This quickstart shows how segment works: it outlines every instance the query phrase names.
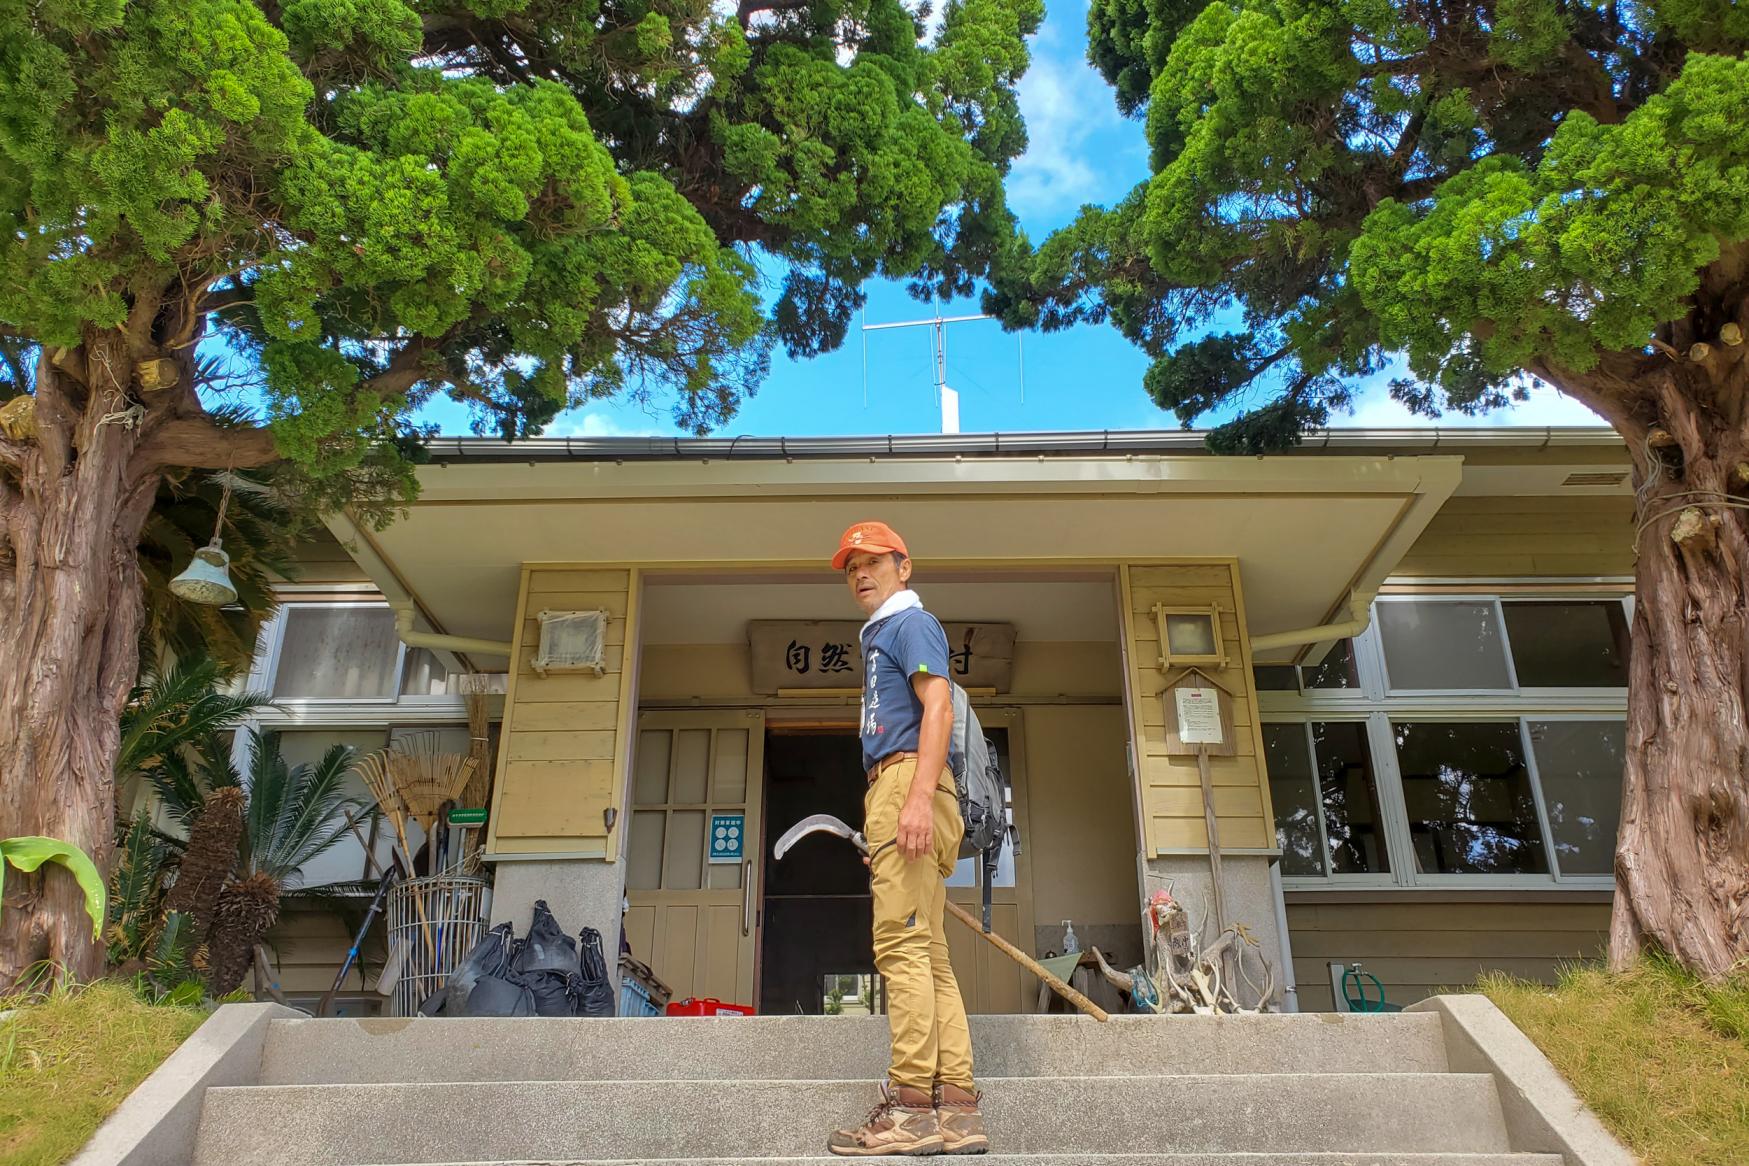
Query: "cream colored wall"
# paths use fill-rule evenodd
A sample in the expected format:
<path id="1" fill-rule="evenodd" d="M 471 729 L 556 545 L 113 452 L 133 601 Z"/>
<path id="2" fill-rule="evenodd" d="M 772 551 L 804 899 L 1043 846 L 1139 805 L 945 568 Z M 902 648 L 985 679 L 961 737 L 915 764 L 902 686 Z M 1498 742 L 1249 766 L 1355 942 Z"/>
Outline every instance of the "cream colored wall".
<path id="1" fill-rule="evenodd" d="M 1035 919 L 1041 931 L 1060 930 L 1060 920 L 1071 917 L 1085 940 L 1083 925 L 1136 924 L 1139 910 L 1133 801 L 1125 760 L 1125 716 L 1121 706 L 1032 706 L 1023 711 L 1027 750 L 1032 888 Z"/>
<path id="2" fill-rule="evenodd" d="M 550 569 L 535 567 L 523 571 L 517 614 L 518 636 L 507 697 L 487 846 L 488 856 L 569 855 L 611 857 L 617 839 L 607 825 L 607 810 L 621 808 L 629 736 L 631 674 L 625 670 L 627 642 L 636 643 L 637 575 L 626 569 Z M 530 666 L 539 646 L 538 611 L 605 610 L 608 614 L 604 674 L 554 673 L 543 677 Z"/>
<path id="3" fill-rule="evenodd" d="M 1632 575 L 1633 499 L 1623 496 L 1556 497 L 1486 497 L 1462 496 L 1450 498 L 1393 572 L 1394 576 L 1514 578 Z"/>
<path id="4" fill-rule="evenodd" d="M 1417 902 L 1406 896 L 1366 903 L 1291 901 L 1302 896 L 1290 894 L 1287 912 L 1300 1005 L 1307 1012 L 1333 1009 L 1329 962 L 1358 963 L 1383 982 L 1389 1003 L 1407 1004 L 1442 990 L 1470 985 L 1485 971 L 1496 970 L 1534 981 L 1553 983 L 1563 962 L 1603 958 L 1611 905 L 1607 902 L 1577 901 L 1494 902 L 1483 901 Z"/>
<path id="5" fill-rule="evenodd" d="M 1229 691 L 1236 735 L 1236 755 L 1210 758 L 1213 798 L 1223 851 L 1270 851 L 1275 845 L 1272 812 L 1261 758 L 1262 750 L 1243 604 L 1235 563 L 1171 565 L 1131 565 L 1123 568 L 1125 607 L 1131 645 L 1130 662 L 1140 754 L 1142 794 L 1150 855 L 1207 852 L 1207 831 L 1197 763 L 1193 756 L 1167 756 L 1163 694 L 1168 678 L 1159 667 L 1160 650 L 1153 612 L 1155 605 L 1204 608 L 1218 604 L 1227 667 L 1204 669 L 1213 681 Z"/>
<path id="6" fill-rule="evenodd" d="M 309 908 L 292 904 L 283 906 L 279 921 L 265 939 L 278 974 L 281 991 L 292 996 L 320 995 L 331 987 L 352 939 L 347 923 L 329 907 Z M 382 929 L 380 922 L 367 938 L 363 955 L 366 972 L 363 982 L 357 964 L 350 970 L 341 992 L 356 994 L 364 991 L 367 984 L 373 989 L 383 962 Z M 356 903 L 358 919 L 362 920 L 365 904 Z M 252 985 L 253 979 L 245 979 L 245 985 Z"/>

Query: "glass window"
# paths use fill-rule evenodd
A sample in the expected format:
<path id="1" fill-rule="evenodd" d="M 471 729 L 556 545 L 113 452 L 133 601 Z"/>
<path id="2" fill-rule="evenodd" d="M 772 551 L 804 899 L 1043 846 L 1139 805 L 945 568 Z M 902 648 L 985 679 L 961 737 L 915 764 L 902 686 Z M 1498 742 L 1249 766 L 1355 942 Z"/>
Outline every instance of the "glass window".
<path id="1" fill-rule="evenodd" d="M 303 604 L 284 608 L 279 659 L 270 690 L 277 699 L 355 700 L 394 700 L 400 687 L 400 645 L 395 632 L 394 616 L 389 607 Z"/>
<path id="2" fill-rule="evenodd" d="M 1499 620 L 1493 601 L 1391 601 L 1380 601 L 1375 608 L 1391 688 L 1397 690 L 1508 689 L 1512 687 Z"/>
<path id="3" fill-rule="evenodd" d="M 1323 844 L 1317 806 L 1317 789 L 1309 754 L 1306 725 L 1295 724 L 1267 724 L 1263 726 L 1266 767 L 1270 786 L 1278 845 L 1281 850 L 1281 874 L 1285 877 L 1322 877 L 1326 873 L 1323 857 Z"/>
<path id="4" fill-rule="evenodd" d="M 432 652 L 426 649 L 408 649 L 400 692 L 401 696 L 443 696 L 449 694 L 449 679 L 451 675 Z"/>
<path id="5" fill-rule="evenodd" d="M 1518 722 L 1392 722 L 1417 870 L 1428 873 L 1491 874 L 1543 874 L 1548 869 Z"/>
<path id="6" fill-rule="evenodd" d="M 1623 604 L 1618 600 L 1556 602 L 1507 600 L 1502 603 L 1518 684 L 1527 687 L 1626 687 L 1629 652 L 1629 628 Z"/>
<path id="7" fill-rule="evenodd" d="M 1309 690 L 1359 690 L 1360 682 L 1351 640 L 1343 639 L 1334 644 L 1321 661 L 1304 666 L 1301 670 L 1305 688 Z"/>
<path id="8" fill-rule="evenodd" d="M 1291 665 L 1260 665 L 1253 668 L 1254 683 L 1259 691 L 1280 691 L 1297 692 L 1299 687 L 1298 669 Z"/>
<path id="9" fill-rule="evenodd" d="M 288 767 L 318 764 L 331 746 L 348 745 L 360 756 L 384 748 L 386 733 L 382 730 L 290 730 L 277 733 L 280 753 Z M 331 848 L 301 869 L 297 885 L 308 887 L 370 879 L 363 845 L 357 836 L 349 832 Z M 375 827 L 374 849 L 379 869 L 385 869 L 393 854 L 393 831 L 385 819 Z M 344 795 L 363 803 L 365 810 L 355 812 L 363 816 L 374 803 L 369 789 L 357 771 L 346 774 L 343 784 Z M 357 832 L 369 839 L 373 832 L 370 823 L 361 817 Z M 420 836 L 417 826 L 409 823 L 411 843 L 417 850 Z"/>
<path id="10" fill-rule="evenodd" d="M 1311 726 L 1324 814 L 1330 871 L 1334 874 L 1361 874 L 1386 873 L 1390 869 L 1377 784 L 1366 739 L 1365 724 L 1357 722 L 1325 722 Z"/>
<path id="11" fill-rule="evenodd" d="M 1276 724 L 1264 726 L 1266 761 L 1284 877 L 1388 873 L 1390 869 L 1378 790 L 1363 722 L 1323 722 L 1310 725 L 1310 755 L 1306 725 Z"/>
<path id="12" fill-rule="evenodd" d="M 1619 721 L 1531 721 L 1528 726 L 1559 869 L 1562 875 L 1611 875 L 1619 817 L 1625 745 L 1625 726 Z"/>

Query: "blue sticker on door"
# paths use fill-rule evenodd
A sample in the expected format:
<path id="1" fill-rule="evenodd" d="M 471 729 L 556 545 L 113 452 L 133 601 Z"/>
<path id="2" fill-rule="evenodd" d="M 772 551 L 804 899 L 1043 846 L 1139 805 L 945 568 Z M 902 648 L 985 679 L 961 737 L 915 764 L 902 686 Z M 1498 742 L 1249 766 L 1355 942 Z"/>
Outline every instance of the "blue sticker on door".
<path id="1" fill-rule="evenodd" d="M 716 814 L 711 817 L 709 863 L 739 863 L 744 857 L 745 814 Z"/>

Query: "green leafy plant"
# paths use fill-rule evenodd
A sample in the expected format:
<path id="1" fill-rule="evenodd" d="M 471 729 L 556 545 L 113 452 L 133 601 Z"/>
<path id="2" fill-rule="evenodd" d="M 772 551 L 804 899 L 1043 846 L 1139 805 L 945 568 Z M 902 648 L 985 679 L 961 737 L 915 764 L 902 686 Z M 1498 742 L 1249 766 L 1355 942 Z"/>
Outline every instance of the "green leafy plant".
<path id="1" fill-rule="evenodd" d="M 35 836 L 22 836 L 0 840 L 0 886 L 3 886 L 5 867 L 9 865 L 27 873 L 34 872 L 45 863 L 55 863 L 67 869 L 76 880 L 83 892 L 85 909 L 92 922 L 93 938 L 101 937 L 106 908 L 106 892 L 103 878 L 89 857 L 75 846 L 57 839 Z"/>

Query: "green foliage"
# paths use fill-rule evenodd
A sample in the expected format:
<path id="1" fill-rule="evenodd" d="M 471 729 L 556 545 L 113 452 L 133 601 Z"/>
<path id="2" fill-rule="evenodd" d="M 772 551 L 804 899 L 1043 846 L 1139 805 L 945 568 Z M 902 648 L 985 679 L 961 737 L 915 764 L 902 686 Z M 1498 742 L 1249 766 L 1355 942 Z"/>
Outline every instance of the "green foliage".
<path id="1" fill-rule="evenodd" d="M 152 781 L 178 821 L 186 823 L 204 798 L 204 788 L 212 787 L 212 765 L 228 764 L 219 736 L 271 702 L 264 693 L 224 691 L 227 673 L 223 665 L 209 657 L 192 657 L 177 662 L 169 671 L 149 671 L 132 693 L 121 717 L 121 738 L 114 769 L 118 779 L 144 772 Z M 207 782 L 197 784 L 193 768 L 206 767 Z M 238 784 L 234 776 L 217 784 Z"/>
<path id="2" fill-rule="evenodd" d="M 259 381 L 249 391 L 288 466 L 279 485 L 299 515 L 342 500 L 393 506 L 408 497 L 416 410 L 437 392 L 470 406 L 479 431 L 513 438 L 536 433 L 564 407 L 613 393 L 672 394 L 678 423 L 700 433 L 723 423 L 765 375 L 774 342 L 811 353 L 841 344 L 869 276 L 913 277 L 919 291 L 962 290 L 984 274 L 1015 231 L 999 180 L 1026 143 L 1014 90 L 1043 11 L 1040 0 L 954 0 L 932 44 L 901 0 L 747 0 L 735 15 L 692 0 L 577 4 L 555 0 L 294 0 L 266 7 L 243 0 L 97 0 L 72 5 L 6 2 L 0 9 L 0 394 L 32 390 L 32 361 L 124 325 L 138 344 L 203 335 Z M 768 312 L 763 279 L 772 271 L 785 281 Z M 142 333 L 129 313 L 163 303 Z"/>
<path id="3" fill-rule="evenodd" d="M 1277 449 L 1349 403 L 1353 385 L 1402 351 L 1415 377 L 1393 383 L 1395 397 L 1419 412 L 1490 410 L 1521 396 L 1520 373 L 1531 370 L 1601 407 L 1633 381 L 1655 330 L 1685 319 L 1706 336 L 1743 301 L 1737 270 L 1749 230 L 1749 18 L 1741 4 L 1700 0 L 1624 5 L 1554 0 L 1500 0 L 1480 6 L 1404 5 L 1388 0 L 1094 0 L 1089 16 L 1091 60 L 1115 87 L 1119 108 L 1144 117 L 1154 174 L 1114 209 L 1089 211 L 1034 251 L 1006 255 L 989 302 L 1012 325 L 1055 328 L 1108 318 L 1151 357 L 1149 396 L 1186 424 L 1209 415 L 1239 415 L 1211 437 L 1217 450 Z"/>
<path id="4" fill-rule="evenodd" d="M 115 870 L 111 878 L 108 898 L 107 959 L 113 965 L 143 958 L 153 947 L 163 923 L 163 872 L 170 853 L 169 845 L 152 829 L 149 815 L 142 812 L 134 817 L 117 849 Z"/>
<path id="5" fill-rule="evenodd" d="M 254 729 L 250 736 L 250 766 L 244 836 L 247 852 L 243 868 L 249 874 L 266 874 L 282 885 L 294 881 L 300 868 L 320 856 L 348 834 L 347 812 L 362 816 L 363 804 L 345 793 L 345 780 L 357 756 L 350 746 L 334 745 L 315 764 L 288 765 L 280 752 L 277 734 Z"/>
<path id="6" fill-rule="evenodd" d="M 1590 963 L 1563 968 L 1554 987 L 1494 973 L 1484 976 L 1477 985 L 1538 1046 L 1609 1129 L 1648 1166 L 1734 1166 L 1749 1159 L 1749 1098 L 1740 1084 L 1749 1067 L 1749 976 L 1743 972 L 1711 979 L 1701 978 L 1655 950 L 1624 971 L 1611 972 Z"/>
<path id="7" fill-rule="evenodd" d="M 26 873 L 35 872 L 45 861 L 62 865 L 76 880 L 84 893 L 86 910 L 92 921 L 94 938 L 101 936 L 106 906 L 106 892 L 102 876 L 86 854 L 71 844 L 55 839 L 36 836 L 22 836 L 0 840 L 0 881 L 4 878 L 5 866 L 10 865 Z"/>
<path id="8" fill-rule="evenodd" d="M 0 1002 L 11 1013 L 0 1025 L 0 1129 L 7 1131 L 0 1158 L 7 1166 L 60 1166 L 74 1158 L 107 1116 L 207 1018 L 207 1009 L 181 1006 L 156 1007 L 125 983 L 103 981 Z"/>

